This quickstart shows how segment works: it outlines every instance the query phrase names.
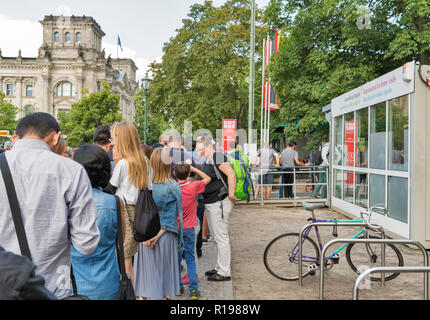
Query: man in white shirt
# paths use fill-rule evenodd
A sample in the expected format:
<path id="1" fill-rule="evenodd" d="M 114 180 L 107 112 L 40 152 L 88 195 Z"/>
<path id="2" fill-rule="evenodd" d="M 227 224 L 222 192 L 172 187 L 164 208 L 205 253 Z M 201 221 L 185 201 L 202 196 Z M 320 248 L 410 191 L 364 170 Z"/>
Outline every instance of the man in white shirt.
<path id="1" fill-rule="evenodd" d="M 321 184 L 316 185 L 312 194 L 312 198 L 317 198 L 319 190 L 322 188 L 321 194 L 321 198 L 327 198 L 327 172 L 329 165 L 328 154 L 329 156 L 329 143 L 327 142 L 323 142 L 321 147 L 321 152 L 322 162 L 319 166 L 318 182 Z"/>
<path id="2" fill-rule="evenodd" d="M 44 277 L 46 281 L 46 286 L 59 300 L 71 296 L 72 290 L 70 279 L 70 249 L 71 243 L 81 254 L 90 254 L 97 248 L 100 236 L 96 222 L 97 218 L 96 206 L 92 199 L 91 184 L 85 169 L 79 164 L 74 161 L 58 155 L 52 152 L 50 148 L 57 144 L 61 136 L 61 132 L 57 122 L 51 115 L 44 113 L 33 113 L 21 119 L 16 129 L 16 134 L 19 139 L 10 151 L 5 154 L 12 176 L 33 262 L 37 266 L 36 273 Z M 21 254 L 12 217 L 5 184 L 2 175 L 0 175 L 0 244 L 6 250 L 17 254 Z"/>

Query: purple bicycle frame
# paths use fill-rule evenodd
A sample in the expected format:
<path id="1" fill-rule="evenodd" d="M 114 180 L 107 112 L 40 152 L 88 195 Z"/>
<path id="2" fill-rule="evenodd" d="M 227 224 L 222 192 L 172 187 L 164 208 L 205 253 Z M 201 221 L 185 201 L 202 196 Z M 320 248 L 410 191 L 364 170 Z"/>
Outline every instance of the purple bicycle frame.
<path id="1" fill-rule="evenodd" d="M 309 227 L 303 237 L 302 242 L 302 246 L 304 242 L 308 237 L 309 233 L 310 233 L 312 228 L 315 228 L 315 231 L 317 236 L 318 244 L 320 248 L 320 252 L 321 252 L 323 248 L 322 243 L 320 237 L 318 226 L 312 227 Z M 319 258 L 315 257 L 310 257 L 303 255 L 302 257 L 302 261 L 305 262 L 312 262 L 317 263 L 319 262 Z M 298 261 L 297 254 L 298 256 L 298 242 L 294 248 L 293 248 L 292 252 L 296 251 L 295 252 L 293 257 L 293 261 Z M 318 222 L 331 222 L 334 220 L 313 220 L 311 221 L 315 223 Z"/>

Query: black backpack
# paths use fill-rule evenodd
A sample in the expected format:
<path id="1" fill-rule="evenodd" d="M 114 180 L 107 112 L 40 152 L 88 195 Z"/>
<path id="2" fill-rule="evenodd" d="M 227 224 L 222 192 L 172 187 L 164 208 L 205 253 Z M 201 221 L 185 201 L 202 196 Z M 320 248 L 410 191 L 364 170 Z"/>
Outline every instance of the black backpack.
<path id="1" fill-rule="evenodd" d="M 139 192 L 139 195 L 136 203 L 134 220 L 132 221 L 128 210 L 126 210 L 129 221 L 132 226 L 134 239 L 138 243 L 147 241 L 151 239 L 156 236 L 159 232 L 161 227 L 158 209 L 154 201 L 152 196 L 152 192 L 148 189 L 144 189 Z"/>
<path id="2" fill-rule="evenodd" d="M 317 166 L 321 165 L 323 163 L 322 154 L 322 148 L 320 145 L 313 153 L 313 164 Z"/>

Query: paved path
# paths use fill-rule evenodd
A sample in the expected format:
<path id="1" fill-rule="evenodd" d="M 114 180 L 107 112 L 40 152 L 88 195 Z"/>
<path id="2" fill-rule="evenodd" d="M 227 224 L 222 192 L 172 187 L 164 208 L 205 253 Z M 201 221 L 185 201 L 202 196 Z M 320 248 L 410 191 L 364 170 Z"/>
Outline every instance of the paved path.
<path id="1" fill-rule="evenodd" d="M 214 269 L 216 262 L 216 246 L 213 240 L 205 245 L 204 243 L 202 249 L 203 253 L 202 257 L 199 259 L 197 269 L 198 267 L 199 288 L 201 295 L 201 300 L 233 300 L 233 288 L 232 281 L 222 282 L 211 282 L 207 281 L 207 277 L 204 275 L 206 271 Z M 185 286 L 186 290 L 182 297 L 173 297 L 172 300 L 189 300 L 189 291 L 187 290 L 187 286 Z M 182 263 L 184 267 L 182 275 L 186 274 L 186 263 L 184 259 Z"/>

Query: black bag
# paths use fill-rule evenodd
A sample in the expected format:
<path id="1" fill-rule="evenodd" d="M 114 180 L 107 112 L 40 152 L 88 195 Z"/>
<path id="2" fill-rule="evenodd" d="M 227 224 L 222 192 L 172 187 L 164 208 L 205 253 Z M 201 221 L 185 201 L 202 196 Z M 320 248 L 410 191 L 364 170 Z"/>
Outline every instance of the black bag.
<path id="1" fill-rule="evenodd" d="M 145 189 L 140 191 L 136 204 L 134 220 L 132 222 L 129 214 L 128 216 L 130 223 L 133 227 L 133 231 L 134 239 L 138 243 L 147 241 L 151 239 L 156 236 L 159 232 L 161 228 L 159 215 L 157 207 L 152 197 L 152 193 L 149 189 Z"/>
<path id="2" fill-rule="evenodd" d="M 314 165 L 318 166 L 322 164 L 323 163 L 322 154 L 322 147 L 320 146 L 314 151 L 313 156 L 313 161 Z"/>
<path id="3" fill-rule="evenodd" d="M 0 156 L 0 167 L 2 175 L 4 180 L 13 220 L 21 252 L 22 255 L 26 257 L 32 262 L 32 259 L 24 226 L 21 213 L 17 196 L 9 166 L 4 152 Z M 89 300 L 88 296 L 78 295 L 77 288 L 73 271 L 72 266 L 70 275 L 73 289 L 73 295 L 62 300 Z"/>
<path id="4" fill-rule="evenodd" d="M 136 300 L 134 289 L 131 281 L 126 272 L 125 267 L 124 256 L 123 239 L 122 228 L 121 209 L 121 205 L 119 197 L 115 195 L 117 207 L 117 223 L 118 227 L 116 243 L 117 257 L 120 271 L 121 275 L 119 289 L 118 294 L 115 300 Z"/>

